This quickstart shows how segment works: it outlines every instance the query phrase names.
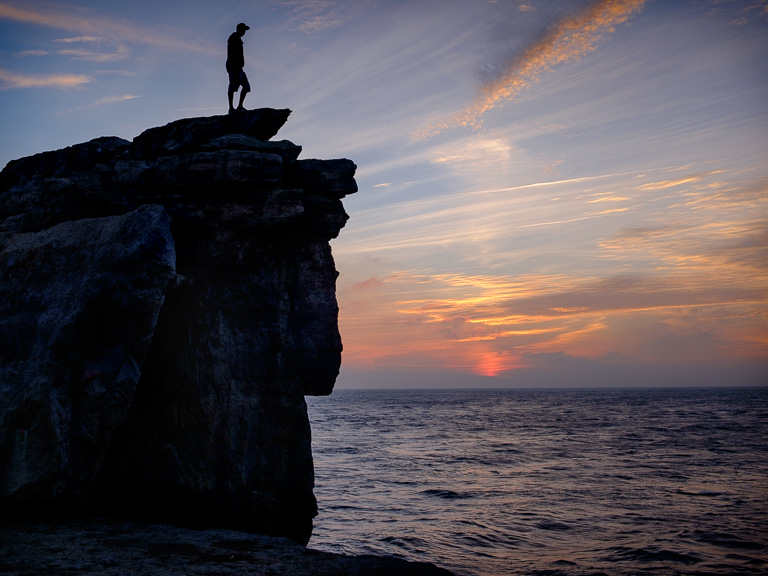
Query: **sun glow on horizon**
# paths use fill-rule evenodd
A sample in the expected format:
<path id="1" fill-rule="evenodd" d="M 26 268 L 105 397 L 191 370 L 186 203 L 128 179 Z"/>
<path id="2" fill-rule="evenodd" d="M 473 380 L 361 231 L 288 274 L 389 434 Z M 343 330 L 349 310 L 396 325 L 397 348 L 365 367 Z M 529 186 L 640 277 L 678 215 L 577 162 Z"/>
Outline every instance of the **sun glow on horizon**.
<path id="1" fill-rule="evenodd" d="M 495 273 L 469 274 L 401 270 L 392 275 L 354 284 L 355 297 L 342 292 L 342 331 L 353 338 L 344 360 L 353 365 L 398 363 L 398 358 L 412 358 L 418 349 L 430 364 L 450 366 L 478 375 L 492 377 L 537 364 L 535 359 L 554 354 L 593 359 L 623 357 L 645 362 L 694 361 L 698 358 L 747 358 L 765 356 L 768 349 L 768 263 L 762 257 L 768 247 L 765 224 L 768 213 L 768 192 L 764 181 L 747 179 L 739 186 L 722 168 L 663 180 L 648 172 L 628 181 L 621 179 L 576 179 L 567 190 L 559 190 L 559 200 L 578 212 L 580 207 L 609 202 L 629 202 L 632 211 L 643 216 L 643 225 L 636 225 L 637 217 L 595 230 L 589 251 L 573 253 L 581 262 L 581 273 L 504 273 L 504 260 L 497 260 Z M 524 230 L 537 230 L 530 225 L 516 226 L 508 218 L 516 199 L 483 195 L 471 208 L 489 212 L 480 246 Z M 468 211 L 456 210 L 454 219 L 445 220 L 439 212 L 424 212 L 419 233 L 436 240 L 423 246 L 441 245 L 450 253 L 459 236 L 446 237 L 445 229 L 460 229 Z M 356 349 L 354 323 L 346 323 L 362 309 L 370 316 L 360 327 L 389 326 L 386 335 L 362 337 L 375 344 L 364 352 Z M 531 246 L 545 246 L 552 232 L 542 229 L 525 237 Z M 381 248 L 376 234 L 355 247 L 361 255 Z M 564 219 L 550 226 L 564 232 L 578 225 L 578 218 Z M 509 254 L 510 264 L 526 254 L 522 244 Z M 546 186 L 527 189 L 532 197 L 547 193 Z M 593 189 L 588 195 L 580 189 L 586 181 Z M 376 309 L 369 298 L 388 303 Z M 506 228 L 494 224 L 493 217 L 508 223 Z M 599 180 L 603 188 L 593 188 Z M 525 195 L 515 198 L 525 203 Z"/>

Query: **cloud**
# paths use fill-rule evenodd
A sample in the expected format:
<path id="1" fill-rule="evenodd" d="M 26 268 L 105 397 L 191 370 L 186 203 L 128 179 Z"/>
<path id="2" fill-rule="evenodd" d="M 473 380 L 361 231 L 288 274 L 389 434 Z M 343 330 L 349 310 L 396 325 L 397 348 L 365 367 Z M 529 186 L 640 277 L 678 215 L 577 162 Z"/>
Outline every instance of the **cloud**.
<path id="1" fill-rule="evenodd" d="M 44 56 L 49 54 L 49 52 L 45 50 L 24 50 L 26 51 L 14 52 L 14 56 L 18 57 L 39 56 Z"/>
<path id="2" fill-rule="evenodd" d="M 768 356 L 768 331 L 765 319 L 768 306 L 768 183 L 765 179 L 741 180 L 741 171 L 702 170 L 691 166 L 529 184 L 505 189 L 483 190 L 410 201 L 386 207 L 388 222 L 378 223 L 374 209 L 356 215 L 362 233 L 349 229 L 343 250 L 334 249 L 340 268 L 359 272 L 359 280 L 340 278 L 341 326 L 345 341 L 345 363 L 357 366 L 441 365 L 476 374 L 492 375 L 522 369 L 536 354 L 561 354 L 581 358 L 600 358 L 613 353 L 645 362 L 690 361 Z M 390 259 L 398 265 L 397 273 L 385 273 L 387 262 L 368 267 L 371 258 Z M 563 252 L 570 262 L 562 265 Z"/>
<path id="3" fill-rule="evenodd" d="M 525 355 L 544 353 L 566 353 L 573 356 L 594 358 L 616 353 L 649 361 L 674 357 L 686 359 L 764 355 L 768 336 L 761 320 L 766 303 L 765 286 L 707 281 L 696 275 L 641 277 L 583 278 L 562 275 L 494 276 L 470 276 L 458 274 L 419 274 L 401 273 L 378 287 L 375 298 L 379 308 L 374 312 L 370 304 L 342 299 L 342 332 L 355 343 L 345 349 L 345 361 L 354 364 L 394 364 L 420 350 L 423 363 L 453 365 L 478 374 L 491 375 L 523 366 Z M 359 308 L 365 308 L 377 331 L 346 318 Z M 394 298 L 395 314 L 386 314 L 387 290 Z M 397 295 L 411 294 L 412 298 L 397 301 Z M 366 341 L 366 347 L 355 341 Z"/>
<path id="4" fill-rule="evenodd" d="M 351 288 L 352 291 L 366 291 L 383 285 L 385 281 L 378 277 L 372 277 L 360 282 L 354 284 Z"/>
<path id="5" fill-rule="evenodd" d="M 68 56 L 76 60 L 80 60 L 101 63 L 112 62 L 124 60 L 128 57 L 129 52 L 126 46 L 121 46 L 119 50 L 113 53 L 100 53 L 95 51 L 79 49 L 69 50 L 60 50 L 56 53 L 63 56 Z"/>
<path id="6" fill-rule="evenodd" d="M 340 0 L 281 0 L 276 4 L 289 9 L 289 27 L 293 30 L 297 30 L 309 34 L 321 32 L 339 27 L 355 19 L 361 14 L 366 12 L 371 2 L 363 0 L 344 1 Z"/>
<path id="7" fill-rule="evenodd" d="M 768 21 L 768 0 L 750 0 L 747 2 L 715 0 L 698 0 L 696 3 L 703 9 L 710 13 L 719 15 L 725 13 L 732 19 L 730 24 L 738 26 L 743 26 L 753 21 Z"/>
<path id="8" fill-rule="evenodd" d="M 126 21 L 98 16 L 93 12 L 81 9 L 74 9 L 70 6 L 51 4 L 42 4 L 29 8 L 7 2 L 0 2 L 0 18 L 72 32 L 79 35 L 69 40 L 82 42 L 90 39 L 108 37 L 117 39 L 121 42 L 151 45 L 160 48 L 196 53 L 208 53 L 219 52 L 216 48 L 203 43 L 189 41 L 183 38 L 181 32 L 173 29 L 154 29 L 145 23 Z"/>
<path id="9" fill-rule="evenodd" d="M 722 169 L 699 174 L 695 174 L 672 180 L 666 180 L 648 183 L 640 186 L 637 190 L 648 191 L 662 190 L 700 181 L 706 177 L 723 173 Z"/>
<path id="10" fill-rule="evenodd" d="M 561 18 L 550 25 L 543 35 L 503 66 L 500 75 L 494 80 L 485 84 L 473 104 L 445 122 L 432 125 L 417 134 L 417 139 L 433 136 L 445 130 L 463 126 L 479 127 L 485 113 L 513 99 L 537 81 L 542 73 L 549 71 L 559 65 L 578 61 L 596 49 L 597 43 L 607 35 L 613 33 L 617 25 L 625 23 L 642 10 L 646 0 L 595 0 L 578 13 Z"/>
<path id="11" fill-rule="evenodd" d="M 104 97 L 98 100 L 91 105 L 93 106 L 99 106 L 103 105 L 110 104 L 132 100 L 141 97 L 136 95 L 130 94 L 125 95 Z"/>
<path id="12" fill-rule="evenodd" d="M 111 38 L 92 36 L 77 36 L 79 37 L 54 39 L 53 42 L 68 44 L 87 44 L 89 48 L 75 47 L 58 50 L 57 53 L 63 56 L 67 56 L 73 59 L 94 62 L 104 63 L 125 60 L 130 54 L 129 47 Z"/>
<path id="13" fill-rule="evenodd" d="M 54 39 L 53 42 L 66 43 L 73 43 L 92 42 L 90 43 L 98 42 L 102 42 L 107 39 L 103 37 L 93 36 L 77 36 L 79 37 L 66 38 Z"/>
<path id="14" fill-rule="evenodd" d="M 344 21 L 344 12 L 343 7 L 340 2 L 324 0 L 287 0 L 281 3 L 290 10 L 291 14 L 290 23 L 294 28 L 306 33 L 315 32 L 335 28 L 341 25 Z"/>
<path id="15" fill-rule="evenodd" d="M 130 94 L 126 94 L 127 95 L 109 96 L 104 97 L 88 105 L 69 109 L 64 113 L 66 114 L 82 110 L 128 101 L 138 98 L 141 96 Z"/>
<path id="16" fill-rule="evenodd" d="M 47 87 L 67 89 L 80 87 L 93 81 L 93 79 L 85 75 L 71 74 L 29 75 L 18 74 L 7 70 L 0 69 L 0 90 L 23 88 L 30 88 Z"/>
<path id="17" fill-rule="evenodd" d="M 132 70 L 118 69 L 101 69 L 92 71 L 95 74 L 108 75 L 132 76 L 136 76 L 137 72 Z"/>

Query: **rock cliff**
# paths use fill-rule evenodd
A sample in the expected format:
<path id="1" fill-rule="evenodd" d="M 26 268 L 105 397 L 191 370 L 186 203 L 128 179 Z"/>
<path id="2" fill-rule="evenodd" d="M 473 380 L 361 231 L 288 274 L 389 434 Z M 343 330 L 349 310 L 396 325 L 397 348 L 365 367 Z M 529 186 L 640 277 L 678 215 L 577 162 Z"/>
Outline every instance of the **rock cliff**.
<path id="1" fill-rule="evenodd" d="M 291 111 L 263 109 L 236 115 L 181 120 L 146 131 L 130 142 L 112 136 L 10 162 L 0 174 L 0 509 L 17 513 L 86 510 L 196 526 L 232 528 L 308 541 L 315 509 L 309 424 L 303 395 L 330 393 L 339 370 L 342 346 L 337 324 L 336 271 L 329 244 L 348 220 L 340 199 L 357 190 L 351 160 L 299 160 L 301 148 L 287 141 L 272 141 Z"/>

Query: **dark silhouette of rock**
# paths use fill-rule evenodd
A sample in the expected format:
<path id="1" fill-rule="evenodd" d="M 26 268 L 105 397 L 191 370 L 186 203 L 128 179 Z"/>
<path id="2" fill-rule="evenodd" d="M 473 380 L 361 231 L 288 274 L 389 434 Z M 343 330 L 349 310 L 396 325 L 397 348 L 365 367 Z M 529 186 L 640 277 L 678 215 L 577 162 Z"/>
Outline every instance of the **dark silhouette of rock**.
<path id="1" fill-rule="evenodd" d="M 108 162 L 117 154 L 129 148 L 130 142 L 117 137 L 101 137 L 88 142 L 71 146 L 60 150 L 44 152 L 28 157 L 10 161 L 0 175 L 0 190 L 6 190 L 12 186 L 36 179 L 45 179 L 68 174 L 92 170 L 97 164 Z"/>
<path id="2" fill-rule="evenodd" d="M 217 138 L 230 135 L 246 135 L 264 141 L 269 140 L 275 136 L 287 120 L 291 112 L 289 109 L 278 110 L 266 108 L 228 115 L 178 120 L 161 127 L 150 128 L 135 138 L 131 147 L 131 155 L 151 160 L 161 156 L 186 152 L 192 150 Z"/>
<path id="3" fill-rule="evenodd" d="M 335 293 L 336 271 L 329 244 L 348 220 L 340 199 L 357 190 L 350 160 L 297 160 L 301 148 L 287 141 L 270 142 L 291 111 L 264 109 L 232 115 L 181 120 L 144 132 L 131 143 L 117 138 L 104 138 L 10 162 L 0 177 L 0 509 L 26 514 L 34 510 L 63 511 L 79 509 L 196 526 L 233 528 L 308 541 L 316 509 L 309 427 L 304 394 L 330 394 L 340 367 L 341 349 Z"/>
<path id="4" fill-rule="evenodd" d="M 0 444 L 1 492 L 12 497 L 9 504 L 49 505 L 57 502 L 69 507 L 83 500 L 94 484 L 114 430 L 125 421 L 169 283 L 175 279 L 175 253 L 169 218 L 160 206 L 144 206 L 125 215 L 66 222 L 42 231 L 14 236 L 0 255 L 2 278 L 0 285 Z"/>

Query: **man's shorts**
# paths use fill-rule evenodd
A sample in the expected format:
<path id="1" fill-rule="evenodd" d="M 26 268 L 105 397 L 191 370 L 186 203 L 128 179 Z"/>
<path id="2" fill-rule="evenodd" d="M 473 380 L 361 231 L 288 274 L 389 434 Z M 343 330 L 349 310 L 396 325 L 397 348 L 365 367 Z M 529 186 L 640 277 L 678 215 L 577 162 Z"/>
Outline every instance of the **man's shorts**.
<path id="1" fill-rule="evenodd" d="M 234 94 L 242 85 L 243 92 L 250 92 L 251 88 L 246 75 L 243 69 L 233 71 L 229 71 L 229 86 L 228 91 Z"/>

